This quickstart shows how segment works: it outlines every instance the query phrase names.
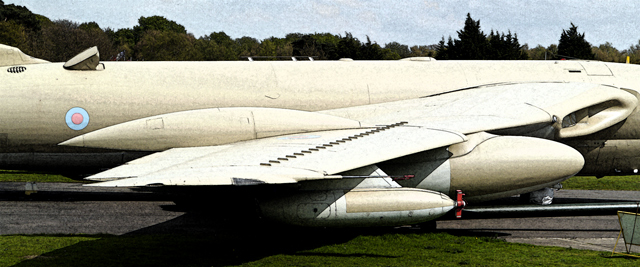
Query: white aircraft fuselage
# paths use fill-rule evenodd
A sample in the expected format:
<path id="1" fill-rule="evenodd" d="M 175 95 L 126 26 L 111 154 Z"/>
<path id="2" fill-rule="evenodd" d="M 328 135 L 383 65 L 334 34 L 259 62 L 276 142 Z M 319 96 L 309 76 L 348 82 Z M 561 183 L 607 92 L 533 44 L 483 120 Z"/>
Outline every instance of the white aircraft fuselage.
<path id="1" fill-rule="evenodd" d="M 277 220 L 303 225 L 336 226 L 378 225 L 379 219 L 368 215 L 378 213 L 392 218 L 383 225 L 394 225 L 434 219 L 458 205 L 450 199 L 460 188 L 473 200 L 485 200 L 533 191 L 559 183 L 576 174 L 605 175 L 635 173 L 640 167 L 640 117 L 636 107 L 640 90 L 640 65 L 579 61 L 436 61 L 425 57 L 398 61 L 362 61 L 146 62 L 103 62 L 94 70 L 68 70 L 60 63 L 27 62 L 0 67 L 0 168 L 19 169 L 49 169 L 67 173 L 93 173 L 157 152 L 156 157 L 93 176 L 95 180 L 125 180 L 104 186 L 179 186 L 298 182 L 305 188 L 301 194 L 261 202 L 262 210 Z M 321 138 L 314 133 L 335 134 L 367 131 L 297 152 L 238 169 L 233 160 L 218 171 L 231 173 L 232 180 L 206 177 L 207 172 L 185 172 L 198 179 L 173 180 L 140 172 L 130 177 L 148 177 L 127 184 L 123 170 L 159 160 L 144 168 L 162 173 L 158 164 L 172 163 L 172 156 L 191 158 L 185 164 L 195 164 L 200 154 L 217 153 L 237 143 L 252 149 L 271 146 L 271 139 L 280 136 L 294 140 L 297 133 L 312 133 L 301 138 Z M 274 167 L 295 163 L 297 157 L 330 149 L 369 135 L 377 135 L 383 143 L 366 143 L 360 146 L 363 164 L 348 168 L 349 164 L 337 162 L 334 169 L 349 171 L 323 174 Z M 381 137 L 386 130 L 418 135 L 416 139 L 406 139 L 429 148 L 415 150 L 403 143 L 402 136 Z M 416 179 L 404 181 L 370 182 L 381 170 L 392 176 L 408 174 Z M 479 107 L 462 92 L 478 92 L 475 97 L 494 97 L 496 106 L 490 105 L 492 99 L 478 99 Z M 398 157 L 375 157 L 370 154 L 394 150 Z M 460 109 L 478 112 L 478 122 L 464 120 L 476 114 L 463 113 Z M 421 121 L 421 115 L 410 112 L 415 109 L 433 111 Z M 513 111 L 500 105 L 508 105 L 514 98 L 519 103 Z M 388 150 L 368 150 L 379 145 L 390 145 Z M 431 137 L 445 146 L 428 146 Z M 324 199 L 321 204 L 305 202 L 310 198 Z M 325 167 L 319 162 L 291 166 L 316 166 Z M 238 163 L 249 157 L 236 152 Z M 485 129 L 477 125 L 486 122 L 494 126 Z M 235 170 L 248 174 L 236 179 Z M 501 93 L 485 89 L 497 85 Z M 463 98 L 465 105 L 449 105 Z M 408 115 L 418 123 L 402 121 Z M 446 105 L 456 108 L 447 116 Z M 301 141 L 292 141 L 285 146 L 299 145 Z M 263 141 L 252 148 L 251 140 Z M 552 89 L 574 91 L 573 95 Z M 429 118 L 437 123 L 430 129 Z M 411 127 L 423 128 L 414 134 Z M 559 102 L 552 105 L 556 93 Z M 482 112 L 495 107 L 495 112 Z"/>
<path id="2" fill-rule="evenodd" d="M 81 134 L 128 121 L 171 112 L 209 108 L 240 107 L 263 107 L 310 111 L 322 111 L 424 97 L 487 84 L 517 82 L 580 82 L 608 84 L 636 91 L 640 89 L 640 80 L 636 74 L 640 66 L 594 62 L 556 61 L 363 61 L 343 62 L 339 61 L 289 62 L 276 61 L 272 62 L 103 62 L 105 70 L 83 71 L 64 70 L 61 63 L 25 65 L 26 70 L 18 74 L 0 70 L 0 104 L 2 108 L 0 134 L 5 134 L 0 151 L 29 151 L 34 147 L 49 146 L 47 150 L 55 152 L 57 144 Z M 66 112 L 75 107 L 82 107 L 89 115 L 89 124 L 79 131 L 68 128 L 65 118 Z M 610 70 L 610 75 L 589 75 L 588 71 L 593 67 L 599 71 Z M 355 120 L 363 119 L 346 112 L 345 116 Z"/>

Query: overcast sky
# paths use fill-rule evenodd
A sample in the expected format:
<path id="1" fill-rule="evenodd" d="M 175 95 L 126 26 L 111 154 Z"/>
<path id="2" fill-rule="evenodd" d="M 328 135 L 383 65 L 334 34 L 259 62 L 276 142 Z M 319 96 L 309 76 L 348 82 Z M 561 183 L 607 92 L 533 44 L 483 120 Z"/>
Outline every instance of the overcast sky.
<path id="1" fill-rule="evenodd" d="M 197 37 L 222 30 L 233 38 L 248 36 L 262 40 L 271 36 L 283 37 L 288 33 L 298 32 L 303 33 L 326 32 L 344 35 L 345 30 L 364 42 L 367 36 L 381 45 L 393 41 L 409 45 L 424 45 L 435 44 L 444 36 L 457 37 L 456 31 L 462 29 L 467 13 L 480 22 L 481 29 L 487 34 L 491 29 L 503 32 L 509 31 L 517 33 L 520 43 L 534 47 L 539 44 L 546 46 L 553 43 L 557 44 L 563 29 L 568 29 L 572 21 L 593 46 L 609 42 L 621 50 L 638 43 L 640 20 L 638 13 L 640 1 L 596 0 L 549 0 L 527 1 L 501 0 L 490 1 L 424 0 L 407 0 L 401 1 L 379 0 L 362 1 L 350 0 L 283 0 L 279 1 L 235 0 L 216 1 L 212 0 L 131 0 L 127 1 L 107 0 L 4 0 L 5 4 L 13 4 L 25 6 L 33 12 L 47 17 L 52 20 L 65 19 L 80 23 L 94 21 L 104 28 L 131 28 L 136 25 L 139 17 L 158 15 L 177 22 Z"/>

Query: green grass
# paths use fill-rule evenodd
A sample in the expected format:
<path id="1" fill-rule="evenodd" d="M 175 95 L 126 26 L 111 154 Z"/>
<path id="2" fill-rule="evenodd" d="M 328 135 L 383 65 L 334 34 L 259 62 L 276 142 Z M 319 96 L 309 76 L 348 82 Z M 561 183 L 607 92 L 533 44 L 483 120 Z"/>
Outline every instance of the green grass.
<path id="1" fill-rule="evenodd" d="M 576 176 L 569 179 L 562 183 L 564 189 L 597 190 L 619 190 L 640 191 L 640 176 L 612 176 L 600 178 L 580 176 Z M 71 182 L 76 183 L 85 181 L 74 180 L 62 175 L 28 171 L 10 170 L 0 170 L 0 182 Z"/>
<path id="2" fill-rule="evenodd" d="M 14 236 L 0 236 L 0 266 L 11 266 L 22 261 L 37 258 L 41 261 L 50 259 L 42 254 L 50 253 L 63 248 L 78 244 L 80 242 L 90 241 L 98 239 L 97 237 L 79 236 L 26 236 L 18 235 Z"/>
<path id="3" fill-rule="evenodd" d="M 222 266 L 235 265 L 258 266 L 468 266 L 638 266 L 640 259 L 621 256 L 610 257 L 611 253 L 510 243 L 489 237 L 457 236 L 445 233 L 391 233 L 354 235 L 344 232 L 335 233 L 317 229 L 321 233 L 299 233 L 274 235 L 265 233 L 251 239 L 227 237 L 209 234 L 201 235 L 186 235 L 86 236 L 0 236 L 0 266 L 46 266 Z"/>
<path id="4" fill-rule="evenodd" d="M 71 179 L 62 175 L 37 172 L 30 171 L 10 170 L 0 170 L 0 182 L 72 182 L 76 183 L 81 181 Z"/>
<path id="5" fill-rule="evenodd" d="M 600 178 L 591 177 L 583 176 L 578 176 L 570 178 L 562 183 L 564 189 L 596 190 L 617 190 L 640 191 L 640 176 L 611 176 Z"/>

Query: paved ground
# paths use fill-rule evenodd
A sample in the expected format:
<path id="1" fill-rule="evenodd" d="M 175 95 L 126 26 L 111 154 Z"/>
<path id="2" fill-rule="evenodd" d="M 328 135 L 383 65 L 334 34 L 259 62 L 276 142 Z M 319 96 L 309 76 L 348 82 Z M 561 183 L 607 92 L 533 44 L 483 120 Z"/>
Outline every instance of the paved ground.
<path id="1" fill-rule="evenodd" d="M 617 215 L 603 216 L 558 217 L 528 218 L 476 219 L 468 220 L 456 220 L 438 221 L 437 226 L 438 230 L 458 230 L 495 235 L 504 240 L 512 242 L 551 246 L 570 247 L 580 249 L 586 249 L 602 251 L 612 251 L 616 242 L 620 229 Z M 555 195 L 554 203 L 583 202 L 591 200 L 595 202 L 600 201 L 640 201 L 640 192 L 634 191 L 569 190 L 559 190 Z M 624 252 L 624 245 L 621 240 L 616 251 Z M 632 251 L 640 253 L 640 247 L 635 246 Z"/>
<path id="2" fill-rule="evenodd" d="M 185 213 L 162 209 L 166 206 L 173 207 L 173 202 L 164 200 L 153 194 L 137 192 L 121 188 L 108 188 L 84 187 L 80 184 L 74 183 L 43 183 L 37 184 L 38 192 L 30 195 L 25 195 L 25 183 L 0 183 L 0 235 L 13 234 L 117 234 L 123 234 L 168 221 Z"/>
<path id="3" fill-rule="evenodd" d="M 108 189 L 83 187 L 78 184 L 53 183 L 49 184 L 37 184 L 39 193 L 25 196 L 25 183 L 0 183 L 0 235 L 15 234 L 98 234 L 102 233 L 119 235 L 124 234 L 170 232 L 221 232 L 216 227 L 225 224 L 213 215 L 181 210 L 170 201 L 154 194 L 135 192 L 125 189 Z M 518 218 L 453 220 L 437 221 L 437 229 L 454 233 L 466 233 L 496 236 L 511 242 L 526 243 L 538 245 L 557 246 L 606 251 L 612 251 L 620 229 L 616 215 L 604 216 L 561 217 L 549 218 Z M 626 191 L 596 191 L 562 190 L 557 192 L 555 202 L 615 201 L 623 200 L 627 201 L 640 200 L 640 192 Z M 624 245 L 620 242 L 618 251 L 623 251 Z"/>

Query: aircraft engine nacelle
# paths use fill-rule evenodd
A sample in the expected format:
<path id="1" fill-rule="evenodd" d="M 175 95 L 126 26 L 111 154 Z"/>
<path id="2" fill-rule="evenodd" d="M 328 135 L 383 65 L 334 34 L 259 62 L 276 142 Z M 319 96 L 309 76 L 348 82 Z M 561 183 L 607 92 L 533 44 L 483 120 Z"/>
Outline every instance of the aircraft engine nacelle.
<path id="1" fill-rule="evenodd" d="M 411 188 L 377 188 L 375 189 L 333 190 L 323 191 L 307 191 L 290 196 L 260 203 L 260 208 L 262 215 L 269 219 L 284 223 L 302 226 L 329 227 L 395 226 L 399 225 L 420 223 L 440 217 L 455 207 L 455 201 L 444 194 L 434 191 Z"/>
<path id="2" fill-rule="evenodd" d="M 515 136 L 499 136 L 485 133 L 470 135 L 468 141 L 445 148 L 416 154 L 378 165 L 383 170 L 388 174 L 395 175 L 414 174 L 415 178 L 397 182 L 403 186 L 420 188 L 439 191 L 454 197 L 456 190 L 462 190 L 466 195 L 466 200 L 475 201 L 482 201 L 531 192 L 546 187 L 550 187 L 578 173 L 584 165 L 584 158 L 579 152 L 569 146 L 556 142 L 539 138 Z"/>

